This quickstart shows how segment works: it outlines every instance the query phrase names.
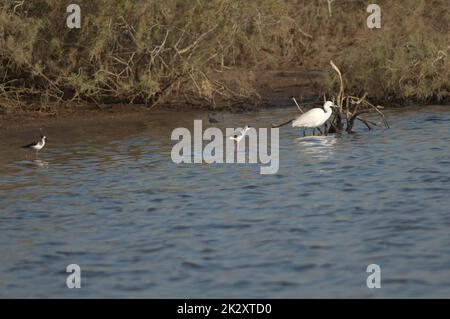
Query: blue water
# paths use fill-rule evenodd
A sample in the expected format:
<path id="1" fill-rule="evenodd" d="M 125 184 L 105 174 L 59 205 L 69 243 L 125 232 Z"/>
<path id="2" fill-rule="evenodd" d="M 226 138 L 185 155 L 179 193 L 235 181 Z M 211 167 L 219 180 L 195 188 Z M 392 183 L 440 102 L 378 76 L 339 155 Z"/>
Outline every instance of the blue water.
<path id="1" fill-rule="evenodd" d="M 387 112 L 391 128 L 387 130 L 379 128 L 369 132 L 362 126 L 357 127 L 357 134 L 302 139 L 299 131 L 287 126 L 280 129 L 280 168 L 276 175 L 260 175 L 258 164 L 174 164 L 171 160 L 170 130 L 178 126 L 191 126 L 195 118 L 206 118 L 206 114 L 172 116 L 154 115 L 112 124 L 63 129 L 47 124 L 48 144 L 37 159 L 17 148 L 26 137 L 11 137 L 0 141 L 0 297 L 91 298 L 115 297 L 128 298 L 206 298 L 221 297 L 269 298 L 366 297 L 373 298 L 450 297 L 450 107 L 423 107 Z M 237 127 L 246 124 L 262 127 L 288 119 L 297 110 L 281 108 L 245 114 L 225 114 L 219 126 Z M 66 288 L 66 266 L 74 263 L 81 266 L 82 289 Z M 378 264 L 381 268 L 381 289 L 369 289 L 366 284 L 368 264 Z"/>

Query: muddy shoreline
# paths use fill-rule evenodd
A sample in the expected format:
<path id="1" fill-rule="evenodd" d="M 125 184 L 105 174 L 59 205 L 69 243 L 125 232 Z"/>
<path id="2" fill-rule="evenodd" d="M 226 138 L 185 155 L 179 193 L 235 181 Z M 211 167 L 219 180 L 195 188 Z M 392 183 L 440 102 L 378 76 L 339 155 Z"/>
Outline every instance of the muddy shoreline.
<path id="1" fill-rule="evenodd" d="M 242 113 L 255 112 L 259 110 L 274 107 L 291 107 L 295 110 L 295 105 L 290 98 L 281 100 L 265 100 L 260 102 L 256 107 L 248 104 L 244 104 L 234 109 L 223 107 L 214 108 L 210 107 L 198 107 L 190 108 L 175 104 L 171 105 L 163 105 L 152 108 L 149 108 L 144 105 L 131 105 L 117 104 L 101 107 L 91 104 L 77 105 L 77 107 L 66 107 L 59 109 L 57 113 L 51 114 L 35 112 L 23 112 L 11 114 L 0 114 L 0 133 L 4 133 L 8 131 L 14 131 L 26 127 L 31 130 L 36 129 L 37 130 L 48 125 L 61 125 L 69 127 L 77 125 L 92 125 L 124 121 L 132 121 L 145 119 L 157 114 L 165 113 L 167 117 L 176 116 L 185 113 L 197 113 L 207 119 L 207 114 L 222 113 Z M 403 105 L 396 104 L 392 105 L 387 105 L 385 109 L 407 109 L 411 104 L 405 104 Z M 320 104 L 320 100 L 310 100 L 308 104 Z M 432 103 L 429 105 L 437 105 Z"/>
<path id="2" fill-rule="evenodd" d="M 99 105 L 92 103 L 66 103 L 53 108 L 53 112 L 30 110 L 19 110 L 0 113 L 0 131 L 7 131 L 16 128 L 26 126 L 32 129 L 55 123 L 70 126 L 74 123 L 85 124 L 91 124 L 133 120 L 148 117 L 155 113 L 179 114 L 181 112 L 197 112 L 201 114 L 207 114 L 211 112 L 222 112 L 231 113 L 252 112 L 263 108 L 278 107 L 295 107 L 291 97 L 295 97 L 301 104 L 306 105 L 315 103 L 319 105 L 323 99 L 325 72 L 320 70 L 302 70 L 282 69 L 284 70 L 260 71 L 257 77 L 257 89 L 260 99 L 254 103 L 246 101 L 236 101 L 232 103 L 225 101 L 216 105 L 212 105 L 205 102 L 197 104 L 188 104 L 184 101 L 168 100 L 161 104 L 151 107 L 140 104 L 111 104 Z M 415 103 L 402 104 L 394 102 L 387 104 L 382 104 L 387 108 L 403 108 Z M 431 106 L 437 103 L 430 103 Z"/>
<path id="3" fill-rule="evenodd" d="M 90 121 L 110 121 L 122 119 L 137 118 L 160 111 L 169 112 L 229 112 L 233 113 L 250 112 L 262 108 L 276 106 L 288 106 L 293 105 L 290 97 L 294 96 L 300 101 L 321 101 L 320 94 L 323 90 L 322 85 L 325 73 L 319 70 L 303 69 L 282 69 L 269 71 L 259 71 L 256 78 L 256 87 L 259 97 L 258 101 L 220 101 L 215 105 L 202 101 L 197 104 L 168 98 L 161 104 L 151 107 L 141 104 L 125 104 L 121 103 L 100 105 L 93 103 L 72 103 L 68 102 L 54 107 L 49 107 L 50 112 L 46 110 L 41 112 L 31 109 L 21 109 L 0 113 L 0 130 L 13 126 L 22 125 L 44 125 L 51 122 Z"/>

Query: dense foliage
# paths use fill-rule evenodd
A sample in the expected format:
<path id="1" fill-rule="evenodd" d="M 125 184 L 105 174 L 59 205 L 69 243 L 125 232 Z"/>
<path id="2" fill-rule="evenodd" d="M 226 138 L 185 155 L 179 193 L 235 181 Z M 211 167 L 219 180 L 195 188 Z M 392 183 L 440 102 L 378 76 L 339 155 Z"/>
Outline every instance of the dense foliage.
<path id="1" fill-rule="evenodd" d="M 336 87 L 336 78 L 329 66 L 330 59 L 340 66 L 347 84 L 346 91 L 357 95 L 367 92 L 371 98 L 381 101 L 393 100 L 442 101 L 450 97 L 450 82 L 448 0 L 425 0 L 377 1 L 382 10 L 382 29 L 368 29 L 366 25 L 368 3 L 364 1 L 337 0 L 329 3 L 325 0 L 120 0 L 78 0 L 81 10 L 81 29 L 69 29 L 66 25 L 66 7 L 75 1 L 47 0 L 13 1 L 0 0 L 0 106 L 7 108 L 28 101 L 38 101 L 42 105 L 67 101 L 88 101 L 98 103 L 143 103 L 151 105 L 176 99 L 193 103 L 213 104 L 225 101 L 250 101 L 259 99 L 255 84 L 255 71 L 285 68 L 317 68 L 330 71 L 328 86 L 333 91 Z"/>

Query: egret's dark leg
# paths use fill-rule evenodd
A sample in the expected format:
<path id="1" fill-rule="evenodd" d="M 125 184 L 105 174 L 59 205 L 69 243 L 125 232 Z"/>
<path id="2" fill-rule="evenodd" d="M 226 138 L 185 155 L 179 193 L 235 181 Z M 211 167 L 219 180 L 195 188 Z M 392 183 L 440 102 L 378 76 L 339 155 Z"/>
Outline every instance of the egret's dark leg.
<path id="1" fill-rule="evenodd" d="M 307 136 L 306 135 L 306 129 L 304 129 L 303 132 L 303 137 Z"/>
<path id="2" fill-rule="evenodd" d="M 324 131 L 325 135 L 328 135 L 328 130 L 327 123 L 325 123 L 324 126 Z"/>
<path id="3" fill-rule="evenodd" d="M 319 128 L 321 127 L 317 127 L 317 130 L 321 133 L 319 134 L 323 135 L 323 133 L 321 129 Z"/>
<path id="4" fill-rule="evenodd" d="M 313 136 L 315 136 L 315 128 L 313 128 Z"/>

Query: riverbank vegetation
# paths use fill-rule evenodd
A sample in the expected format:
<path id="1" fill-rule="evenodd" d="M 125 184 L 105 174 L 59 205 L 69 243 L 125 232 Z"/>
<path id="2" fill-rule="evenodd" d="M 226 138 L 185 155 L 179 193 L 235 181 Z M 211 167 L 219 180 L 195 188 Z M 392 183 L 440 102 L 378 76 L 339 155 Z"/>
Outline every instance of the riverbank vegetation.
<path id="1" fill-rule="evenodd" d="M 310 96 L 336 95 L 339 89 L 339 82 L 329 64 L 332 59 L 341 70 L 346 84 L 346 92 L 354 96 L 367 96 L 378 103 L 398 102 L 445 103 L 450 100 L 450 79 L 448 2 L 444 0 L 422 0 L 378 1 L 381 11 L 381 29 L 369 29 L 366 24 L 368 14 L 366 1 L 335 0 L 257 0 L 253 1 L 233 0 L 168 0 L 164 1 L 130 0 L 117 1 L 109 0 L 78 0 L 81 10 L 81 29 L 69 29 L 66 24 L 66 7 L 73 2 L 56 0 L 13 1 L 0 0 L 0 110 L 7 112 L 34 110 L 45 112 L 55 112 L 59 106 L 71 103 L 94 103 L 99 106 L 112 103 L 137 103 L 152 107 L 159 104 L 171 104 L 215 106 L 258 102 L 261 98 L 261 88 L 256 84 L 259 74 L 272 70 L 324 70 L 322 92 L 309 92 Z"/>

